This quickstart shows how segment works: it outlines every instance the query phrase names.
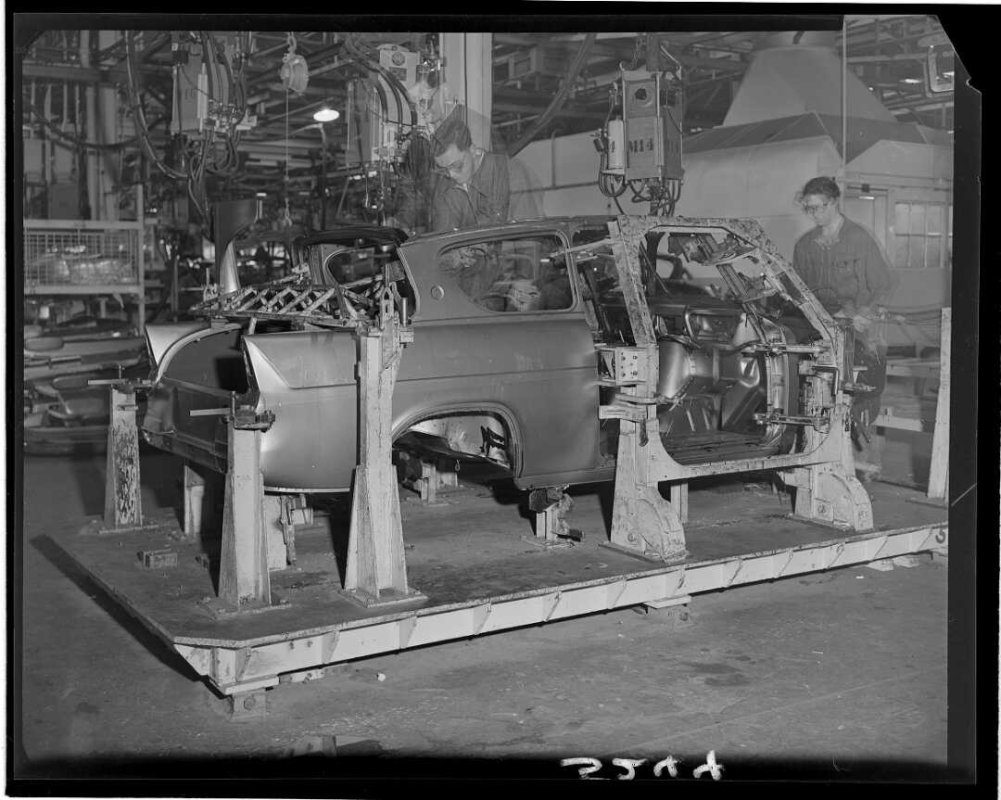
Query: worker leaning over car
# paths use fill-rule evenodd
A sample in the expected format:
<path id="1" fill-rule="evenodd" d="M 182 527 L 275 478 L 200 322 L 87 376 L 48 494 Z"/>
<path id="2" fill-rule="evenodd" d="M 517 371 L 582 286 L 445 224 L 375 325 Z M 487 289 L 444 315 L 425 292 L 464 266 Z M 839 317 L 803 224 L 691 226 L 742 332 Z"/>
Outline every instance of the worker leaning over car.
<path id="1" fill-rule="evenodd" d="M 504 223 L 508 221 L 510 198 L 508 161 L 505 155 L 488 152 L 472 144 L 470 132 L 462 117 L 461 108 L 456 108 L 436 129 L 432 138 L 433 157 L 440 174 L 432 196 L 431 230 L 436 231 Z"/>
<path id="2" fill-rule="evenodd" d="M 855 363 L 867 369 L 860 377 L 861 382 L 874 387 L 874 391 L 856 395 L 852 410 L 857 430 L 863 439 L 869 440 L 869 429 L 879 413 L 881 395 L 885 384 L 886 346 L 873 327 L 881 305 L 888 298 L 892 285 L 889 268 L 878 243 L 865 228 L 844 216 L 839 209 L 840 189 L 831 177 L 817 177 L 808 181 L 799 195 L 800 205 L 816 226 L 796 241 L 792 265 L 823 306 L 833 316 L 850 322 L 855 331 Z"/>

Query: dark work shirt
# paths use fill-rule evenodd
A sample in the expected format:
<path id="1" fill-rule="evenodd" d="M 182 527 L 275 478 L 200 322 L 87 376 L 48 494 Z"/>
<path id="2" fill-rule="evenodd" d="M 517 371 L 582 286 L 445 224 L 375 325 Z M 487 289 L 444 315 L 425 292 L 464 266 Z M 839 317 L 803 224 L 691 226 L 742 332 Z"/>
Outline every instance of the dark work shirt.
<path id="1" fill-rule="evenodd" d="M 793 266 L 827 311 L 832 314 L 840 312 L 853 315 L 860 309 L 885 302 L 892 285 L 889 269 L 878 244 L 865 228 L 845 217 L 836 239 L 832 244 L 824 245 L 817 241 L 823 230 L 819 226 L 803 235 L 795 244 Z"/>
<path id="2" fill-rule="evenodd" d="M 441 177 L 435 189 L 432 207 L 432 231 L 439 231 L 508 222 L 510 195 L 507 156 L 486 152 L 465 189 L 449 178 Z"/>

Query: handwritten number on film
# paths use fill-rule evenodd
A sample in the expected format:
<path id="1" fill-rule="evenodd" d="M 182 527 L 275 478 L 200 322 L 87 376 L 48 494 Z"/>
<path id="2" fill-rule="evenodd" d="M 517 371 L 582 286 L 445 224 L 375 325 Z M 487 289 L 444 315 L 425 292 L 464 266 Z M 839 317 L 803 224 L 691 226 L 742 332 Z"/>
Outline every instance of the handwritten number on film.
<path id="1" fill-rule="evenodd" d="M 602 763 L 599 759 L 591 757 L 575 757 L 562 759 L 559 765 L 563 767 L 578 767 L 578 774 L 581 779 L 596 780 L 607 780 L 611 779 L 594 775 L 602 769 Z M 705 763 L 693 769 L 692 776 L 697 779 L 708 773 L 716 782 L 722 778 L 723 765 L 716 760 L 715 751 L 709 751 Z M 632 780 L 636 775 L 636 768 L 648 762 L 648 759 L 613 758 L 611 763 L 622 772 L 614 777 L 618 780 Z M 673 778 L 679 775 L 678 766 L 681 762 L 670 755 L 653 765 L 653 776 L 660 778 L 664 773 Z"/>

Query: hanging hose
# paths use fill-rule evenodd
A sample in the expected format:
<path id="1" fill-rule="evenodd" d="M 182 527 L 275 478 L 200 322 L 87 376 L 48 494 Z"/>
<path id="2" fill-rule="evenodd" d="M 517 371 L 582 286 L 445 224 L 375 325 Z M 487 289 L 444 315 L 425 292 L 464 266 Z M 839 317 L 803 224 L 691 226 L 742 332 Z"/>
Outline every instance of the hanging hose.
<path id="1" fill-rule="evenodd" d="M 396 77 L 377 63 L 371 60 L 350 36 L 345 39 L 344 46 L 353 60 L 370 70 L 376 72 L 384 78 L 392 93 L 397 112 L 397 121 L 403 125 L 403 102 L 406 101 L 411 111 L 411 119 L 416 118 L 415 107 L 405 89 Z M 384 105 L 384 116 L 388 116 L 388 105 L 385 100 L 385 94 L 379 81 L 375 81 Z"/>
<path id="2" fill-rule="evenodd" d="M 186 179 L 185 174 L 168 166 L 161 161 L 156 154 L 149 139 L 149 132 L 142 106 L 137 76 L 136 56 L 134 38 L 134 32 L 128 32 L 125 37 L 126 57 L 126 64 L 130 103 L 143 152 L 152 163 L 165 175 L 174 179 Z"/>
<path id="3" fill-rule="evenodd" d="M 407 103 L 411 116 L 411 124 L 417 119 L 416 106 L 406 89 L 397 77 L 362 51 L 360 46 L 354 41 L 352 37 L 348 36 L 344 44 L 350 54 L 365 66 L 381 75 L 386 81 L 394 95 L 394 99 L 396 103 L 399 123 L 404 125 L 402 109 L 402 102 Z"/>
<path id="4" fill-rule="evenodd" d="M 533 140 L 562 108 L 574 85 L 578 76 L 584 65 L 588 54 L 596 38 L 597 33 L 588 33 L 583 42 L 571 65 L 563 85 L 548 107 L 533 123 L 531 127 L 508 151 L 508 157 L 514 157 L 529 143 Z"/>
<path id="5" fill-rule="evenodd" d="M 66 133 L 44 116 L 43 112 L 31 104 L 27 104 L 28 111 L 32 114 L 49 130 L 53 137 L 62 140 L 78 149 L 88 149 L 100 151 L 111 151 L 120 150 L 137 143 L 139 139 L 138 135 L 124 141 L 108 144 L 89 142 Z"/>

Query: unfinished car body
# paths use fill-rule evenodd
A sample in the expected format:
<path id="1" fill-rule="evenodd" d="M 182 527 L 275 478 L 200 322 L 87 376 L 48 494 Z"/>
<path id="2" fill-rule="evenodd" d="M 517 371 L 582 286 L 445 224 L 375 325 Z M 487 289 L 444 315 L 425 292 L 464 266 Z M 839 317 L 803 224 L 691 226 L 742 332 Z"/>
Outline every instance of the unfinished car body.
<path id="1" fill-rule="evenodd" d="M 293 249 L 294 275 L 266 286 L 244 287 L 203 306 L 200 321 L 148 327 L 147 339 L 154 370 L 141 430 L 152 445 L 223 473 L 227 466 L 226 411 L 239 406 L 273 414 L 275 420 L 261 438 L 260 462 L 266 491 L 302 493 L 349 491 L 358 455 L 357 341 L 348 326 L 375 312 L 380 292 L 390 289 L 402 302 L 415 336 L 403 355 L 393 397 L 393 438 L 396 446 L 432 456 L 485 460 L 505 467 L 521 489 L 606 481 L 614 477 L 619 420 L 600 417 L 599 408 L 616 389 L 603 368 L 603 353 L 609 346 L 635 344 L 608 224 L 615 218 L 583 217 L 540 220 L 421 236 L 405 241 L 402 232 L 378 227 L 347 227 L 299 239 Z M 797 417 L 801 396 L 796 344 L 822 335 L 801 313 L 802 289 L 766 281 L 759 260 L 780 258 L 755 225 L 741 221 L 668 219 L 634 240 L 659 353 L 657 417 L 663 450 L 681 466 L 771 457 L 794 451 L 804 420 Z"/>

